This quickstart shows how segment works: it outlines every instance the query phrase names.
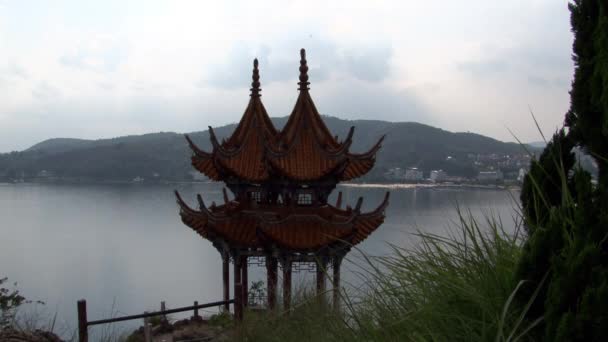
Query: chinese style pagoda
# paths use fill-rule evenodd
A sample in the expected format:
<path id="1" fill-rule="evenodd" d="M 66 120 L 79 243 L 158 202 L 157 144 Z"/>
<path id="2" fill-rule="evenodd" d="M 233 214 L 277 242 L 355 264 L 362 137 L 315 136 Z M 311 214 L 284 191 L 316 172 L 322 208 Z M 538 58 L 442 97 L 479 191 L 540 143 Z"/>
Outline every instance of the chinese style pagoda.
<path id="1" fill-rule="evenodd" d="M 207 206 L 198 194 L 199 209 L 193 209 L 176 193 L 182 221 L 204 238 L 209 240 L 222 255 L 224 300 L 229 300 L 229 262 L 233 260 L 234 268 L 235 301 L 247 306 L 247 268 L 249 259 L 264 258 L 267 271 L 267 299 L 270 310 L 276 307 L 278 265 L 280 261 L 283 274 L 283 304 L 286 311 L 290 307 L 292 266 L 298 263 L 316 263 L 317 292 L 325 292 L 325 275 L 330 266 L 333 270 L 334 306 L 339 307 L 340 266 L 342 259 L 351 248 L 365 239 L 383 223 L 385 209 L 388 204 L 389 192 L 374 211 L 361 212 L 362 198 L 358 199 L 354 207 L 342 207 L 342 192 L 338 193 L 336 204 L 328 204 L 328 197 L 339 181 L 347 181 L 365 175 L 374 165 L 376 153 L 380 149 L 383 137 L 365 153 L 349 152 L 354 132 L 354 126 L 342 142 L 332 135 L 317 110 L 309 93 L 308 70 L 304 48 L 301 53 L 298 99 L 288 121 L 281 130 L 275 128 L 262 103 L 257 58 L 253 65 L 253 79 L 249 103 L 238 125 L 230 137 L 219 142 L 211 126 L 209 132 L 212 148 L 211 153 L 201 150 L 186 136 L 189 145 L 192 150 L 192 166 L 212 180 L 224 182 L 234 195 L 232 200 L 224 188 L 224 204 Z M 242 307 L 235 306 L 235 314 L 242 314 Z"/>

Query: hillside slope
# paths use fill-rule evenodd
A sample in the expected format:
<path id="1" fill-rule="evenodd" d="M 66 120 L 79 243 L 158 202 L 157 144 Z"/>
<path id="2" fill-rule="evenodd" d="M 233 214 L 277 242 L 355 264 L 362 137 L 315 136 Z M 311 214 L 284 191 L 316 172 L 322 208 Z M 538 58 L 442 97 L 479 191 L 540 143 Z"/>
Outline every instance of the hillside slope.
<path id="1" fill-rule="evenodd" d="M 148 179 L 179 180 L 190 180 L 192 169 L 189 163 L 190 152 L 182 134 L 162 132 L 156 133 L 95 140 L 67 139 L 52 139 L 41 142 L 24 151 L 0 154 L 0 176 L 9 177 L 34 177 L 43 169 L 58 177 L 87 180 L 107 180 L 126 181 L 138 176 Z M 471 154 L 507 154 L 512 155 L 524 153 L 522 147 L 513 143 L 506 143 L 474 133 L 454 133 L 419 123 L 409 122 L 396 123 L 374 120 L 344 120 L 333 117 L 325 117 L 325 121 L 332 132 L 343 138 L 351 125 L 356 127 L 352 151 L 359 152 L 368 149 L 382 134 L 387 137 L 379 154 L 376 166 L 367 179 L 378 179 L 390 167 L 403 167 L 417 166 L 427 172 L 432 169 L 443 169 L 453 175 L 474 176 L 477 171 L 467 158 Z M 193 140 L 203 149 L 210 149 L 208 131 L 189 133 Z M 216 133 L 220 139 L 229 135 L 236 125 L 232 124 L 216 128 Z M 286 117 L 272 119 L 278 127 L 282 127 L 286 121 Z"/>

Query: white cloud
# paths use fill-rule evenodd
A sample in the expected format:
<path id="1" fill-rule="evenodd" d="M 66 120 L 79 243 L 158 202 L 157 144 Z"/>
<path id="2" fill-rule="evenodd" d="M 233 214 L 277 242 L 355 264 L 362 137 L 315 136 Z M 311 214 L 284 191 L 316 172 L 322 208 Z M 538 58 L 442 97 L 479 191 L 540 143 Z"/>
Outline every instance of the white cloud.
<path id="1" fill-rule="evenodd" d="M 476 0 L 454 2 L 438 1 L 308 1 L 204 2 L 194 1 L 164 2 L 107 0 L 101 4 L 67 0 L 50 3 L 6 2 L 0 8 L 0 54 L 6 62 L 0 62 L 0 151 L 25 148 L 43 139 L 58 136 L 94 138 L 159 131 L 191 131 L 238 120 L 248 99 L 252 57 L 259 57 L 264 101 L 272 115 L 288 115 L 295 99 L 300 47 L 307 48 L 313 93 L 320 111 L 345 118 L 380 118 L 390 120 L 415 120 L 453 130 L 471 130 L 503 139 L 512 139 L 504 126 L 509 126 L 525 140 L 538 140 L 527 110 L 529 104 L 548 132 L 560 124 L 568 105 L 568 89 L 572 71 L 570 59 L 571 37 L 566 3 L 544 0 L 491 2 Z"/>

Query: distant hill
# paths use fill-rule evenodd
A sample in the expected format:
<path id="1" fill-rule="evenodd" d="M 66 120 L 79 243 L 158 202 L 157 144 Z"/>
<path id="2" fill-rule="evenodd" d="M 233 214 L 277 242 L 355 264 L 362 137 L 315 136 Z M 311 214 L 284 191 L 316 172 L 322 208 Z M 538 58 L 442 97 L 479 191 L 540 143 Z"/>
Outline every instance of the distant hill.
<path id="1" fill-rule="evenodd" d="M 23 151 L 0 154 L 0 177 L 34 177 L 44 170 L 49 174 L 67 179 L 127 181 L 139 176 L 146 179 L 171 180 L 191 180 L 193 169 L 190 165 L 190 151 L 182 134 L 167 132 L 155 133 L 96 140 L 68 139 L 52 139 L 41 142 Z M 365 179 L 379 179 L 388 168 L 417 166 L 427 172 L 432 169 L 442 169 L 453 175 L 474 176 L 477 171 L 470 160 L 471 155 L 506 154 L 513 155 L 524 154 L 523 148 L 517 144 L 503 142 L 474 133 L 455 133 L 415 122 L 400 122 L 396 123 L 376 120 L 346 120 L 327 116 L 324 120 L 332 132 L 343 138 L 351 125 L 356 127 L 352 151 L 358 152 L 365 151 L 374 144 L 382 134 L 387 136 L 377 160 L 376 166 Z M 210 149 L 209 134 L 205 131 L 189 133 L 192 138 L 202 149 Z M 214 128 L 219 138 L 230 136 L 236 124 Z M 286 123 L 287 117 L 272 118 L 276 126 L 281 127 Z"/>
<path id="2" fill-rule="evenodd" d="M 49 139 L 34 145 L 27 149 L 26 151 L 39 151 L 43 150 L 49 153 L 59 153 L 64 152 L 83 146 L 87 143 L 94 142 L 91 140 L 80 139 L 66 138 L 52 138 L 54 139 Z"/>

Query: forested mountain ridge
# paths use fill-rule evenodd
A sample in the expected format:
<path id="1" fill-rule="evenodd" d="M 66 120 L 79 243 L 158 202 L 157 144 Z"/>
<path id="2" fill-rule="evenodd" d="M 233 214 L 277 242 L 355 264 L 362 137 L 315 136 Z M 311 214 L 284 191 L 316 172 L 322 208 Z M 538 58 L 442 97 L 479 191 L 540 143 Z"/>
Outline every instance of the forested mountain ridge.
<path id="1" fill-rule="evenodd" d="M 190 151 L 182 134 L 167 132 L 127 136 L 109 139 L 89 140 L 60 138 L 43 141 L 23 151 L 0 154 L 0 178 L 22 178 L 37 177 L 44 170 L 43 176 L 51 175 L 58 178 L 88 180 L 128 181 L 139 176 L 147 180 L 153 179 L 174 181 L 191 180 L 193 169 L 190 165 Z M 343 139 L 351 126 L 355 126 L 354 142 L 351 150 L 357 152 L 365 151 L 373 145 L 381 135 L 387 135 L 378 156 L 376 166 L 365 179 L 380 179 L 386 170 L 393 167 L 418 167 L 427 172 L 433 169 L 443 169 L 452 175 L 473 177 L 478 170 L 471 161 L 471 155 L 525 155 L 523 147 L 514 143 L 506 143 L 474 133 L 455 133 L 415 122 L 390 122 L 375 120 L 347 120 L 326 116 L 324 120 L 331 131 Z M 203 149 L 210 150 L 209 135 L 206 130 L 189 134 L 194 142 Z M 235 123 L 214 129 L 219 139 L 229 136 L 235 127 Z M 288 117 L 272 118 L 277 127 L 282 127 Z"/>

